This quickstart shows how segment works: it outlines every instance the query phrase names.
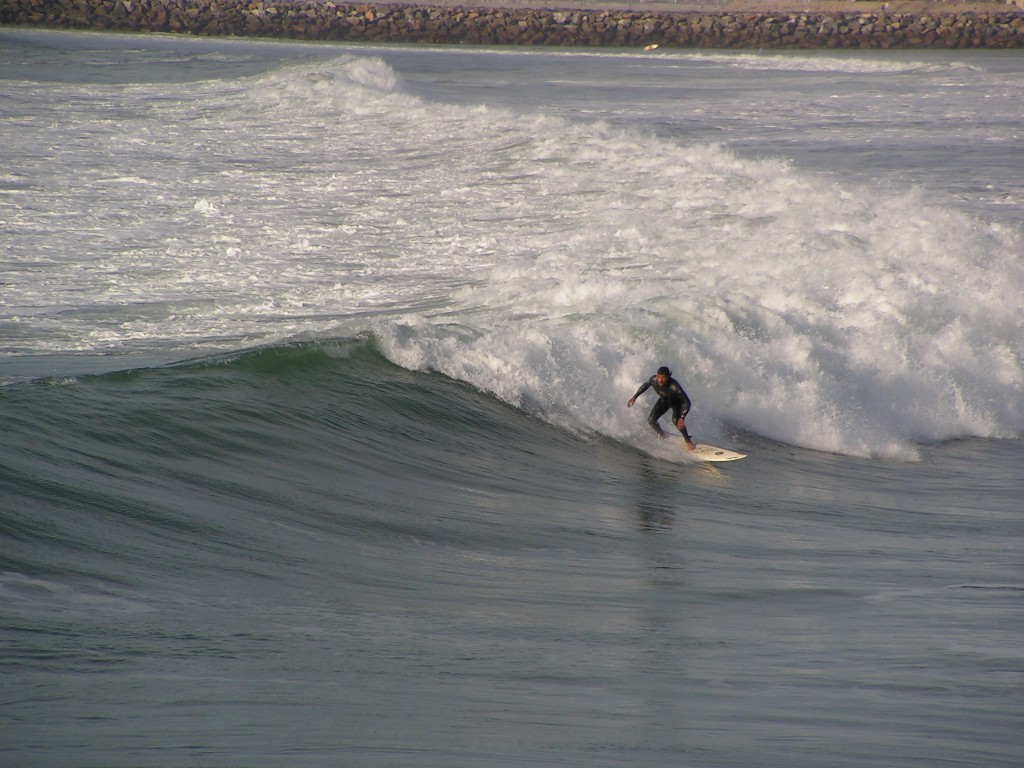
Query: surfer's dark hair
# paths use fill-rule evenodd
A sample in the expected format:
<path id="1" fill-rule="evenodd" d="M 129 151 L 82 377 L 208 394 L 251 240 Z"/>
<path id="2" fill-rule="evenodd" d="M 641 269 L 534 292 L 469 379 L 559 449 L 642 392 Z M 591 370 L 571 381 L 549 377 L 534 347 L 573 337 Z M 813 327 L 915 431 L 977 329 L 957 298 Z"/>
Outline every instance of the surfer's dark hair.
<path id="1" fill-rule="evenodd" d="M 662 375 L 671 376 L 672 374 L 671 370 L 667 366 L 663 366 L 657 369 L 657 374 Z"/>

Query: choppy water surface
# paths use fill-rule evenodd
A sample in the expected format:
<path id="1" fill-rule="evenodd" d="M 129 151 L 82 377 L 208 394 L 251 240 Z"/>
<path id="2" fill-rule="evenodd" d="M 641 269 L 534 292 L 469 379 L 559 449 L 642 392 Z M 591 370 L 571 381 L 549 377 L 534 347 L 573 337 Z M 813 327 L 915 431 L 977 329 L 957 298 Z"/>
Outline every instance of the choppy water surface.
<path id="1" fill-rule="evenodd" d="M 0 30 L 0 218 L 0 402 L 7 431 L 0 452 L 0 577 L 7 761 L 19 765 L 294 765 L 881 766 L 1021 764 L 1021 547 L 1023 203 L 1021 58 L 1004 54 L 656 53 L 312 45 Z M 667 362 L 696 403 L 688 424 L 697 438 L 746 450 L 750 458 L 719 468 L 689 463 L 677 445 L 652 442 L 639 408 L 624 408 L 637 384 Z"/>

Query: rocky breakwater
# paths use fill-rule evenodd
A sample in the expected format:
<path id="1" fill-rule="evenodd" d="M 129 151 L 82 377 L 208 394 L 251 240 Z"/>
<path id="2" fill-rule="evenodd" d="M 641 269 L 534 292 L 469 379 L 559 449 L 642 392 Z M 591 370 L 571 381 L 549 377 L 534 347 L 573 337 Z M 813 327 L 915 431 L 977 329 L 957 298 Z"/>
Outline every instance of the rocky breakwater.
<path id="1" fill-rule="evenodd" d="M 668 47 L 735 48 L 1024 48 L 1024 13 L 1008 5 L 1006 12 L 922 14 L 779 12 L 725 12 L 556 9 L 448 7 L 433 5 L 348 3 L 325 0 L 0 0 L 0 24 L 80 29 L 186 33 L 200 35 L 251 36 L 356 42 L 395 42 L 585 46 L 642 46 L 655 43 Z"/>

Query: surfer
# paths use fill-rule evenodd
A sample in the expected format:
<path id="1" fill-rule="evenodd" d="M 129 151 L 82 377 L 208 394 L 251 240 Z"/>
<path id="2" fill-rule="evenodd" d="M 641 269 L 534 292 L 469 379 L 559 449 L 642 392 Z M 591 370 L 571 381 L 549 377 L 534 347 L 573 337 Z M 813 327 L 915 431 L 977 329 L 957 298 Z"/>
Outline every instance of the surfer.
<path id="1" fill-rule="evenodd" d="M 661 438 L 666 436 L 657 421 L 671 408 L 675 425 L 683 436 L 688 450 L 693 451 L 696 447 L 688 433 L 685 424 L 685 417 L 691 408 L 691 401 L 679 383 L 673 378 L 669 368 L 663 366 L 642 385 L 628 402 L 626 407 L 632 407 L 640 395 L 652 386 L 659 397 L 648 417 L 648 423 Z"/>

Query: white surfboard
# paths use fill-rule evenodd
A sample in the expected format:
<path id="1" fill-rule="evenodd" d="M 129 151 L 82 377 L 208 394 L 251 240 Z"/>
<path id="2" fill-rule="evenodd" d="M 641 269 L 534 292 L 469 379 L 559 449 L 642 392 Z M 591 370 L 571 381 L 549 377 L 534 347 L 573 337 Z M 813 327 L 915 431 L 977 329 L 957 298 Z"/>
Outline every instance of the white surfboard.
<path id="1" fill-rule="evenodd" d="M 692 451 L 688 451 L 684 441 L 680 441 L 681 448 L 690 456 L 699 460 L 710 462 L 717 462 L 732 461 L 745 458 L 746 454 L 739 453 L 731 450 L 705 444 L 696 443 L 696 448 Z"/>

